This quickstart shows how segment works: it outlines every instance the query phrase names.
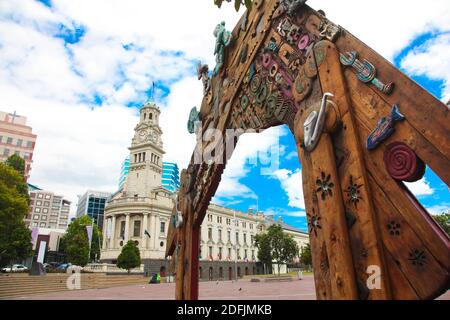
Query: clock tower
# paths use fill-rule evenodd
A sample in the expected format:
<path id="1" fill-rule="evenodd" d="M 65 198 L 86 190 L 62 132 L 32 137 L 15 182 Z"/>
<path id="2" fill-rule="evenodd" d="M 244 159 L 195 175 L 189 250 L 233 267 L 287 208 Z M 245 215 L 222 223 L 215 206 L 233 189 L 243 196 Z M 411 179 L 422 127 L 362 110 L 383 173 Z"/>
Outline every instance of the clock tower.
<path id="1" fill-rule="evenodd" d="M 130 149 L 130 169 L 124 189 L 127 196 L 132 197 L 149 197 L 151 190 L 161 186 L 162 166 L 162 157 L 164 153 L 162 139 L 161 140 L 162 131 L 159 125 L 160 109 L 152 100 L 148 100 L 140 109 L 140 120 L 135 128 L 135 132 Z"/>

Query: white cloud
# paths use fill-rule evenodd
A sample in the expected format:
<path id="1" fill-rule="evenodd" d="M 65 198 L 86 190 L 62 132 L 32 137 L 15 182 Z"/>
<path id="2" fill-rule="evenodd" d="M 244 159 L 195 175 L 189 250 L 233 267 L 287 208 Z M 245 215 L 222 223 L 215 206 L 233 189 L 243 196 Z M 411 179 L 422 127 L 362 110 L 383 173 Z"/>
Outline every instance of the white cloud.
<path id="1" fill-rule="evenodd" d="M 436 38 L 429 40 L 422 45 L 414 49 L 408 53 L 401 63 L 401 67 L 407 70 L 409 74 L 422 76 L 426 76 L 431 79 L 438 80 L 444 79 L 443 98 L 446 103 L 450 98 L 450 33 L 439 34 Z"/>
<path id="2" fill-rule="evenodd" d="M 427 182 L 425 177 L 420 180 L 416 182 L 412 183 L 405 183 L 405 184 L 410 191 L 417 197 L 422 196 L 432 195 L 434 192 L 429 183 Z"/>
<path id="3" fill-rule="evenodd" d="M 434 0 L 425 4 L 422 0 L 396 1 L 388 0 L 379 0 L 370 2 L 357 0 L 342 0 L 338 1 L 322 0 L 310 0 L 307 4 L 316 9 L 323 9 L 326 13 L 329 19 L 341 25 L 347 30 L 390 61 L 416 37 L 421 34 L 429 32 L 443 31 L 450 30 L 450 5 L 448 0 Z"/>
<path id="4" fill-rule="evenodd" d="M 295 171 L 291 171 L 286 169 L 281 169 L 274 172 L 274 177 L 280 181 L 282 187 L 288 196 L 289 201 L 288 206 L 298 208 L 305 209 L 305 205 L 303 192 L 302 181 L 302 172 L 299 168 Z"/>
<path id="5" fill-rule="evenodd" d="M 443 213 L 450 213 L 450 203 L 441 203 L 443 204 L 433 205 L 435 206 L 426 207 L 427 211 L 433 215 L 440 215 Z"/>
<path id="6" fill-rule="evenodd" d="M 125 106 L 131 102 L 142 102 L 153 81 L 157 80 L 171 89 L 168 98 L 162 108 L 161 125 L 164 133 L 163 138 L 166 151 L 165 160 L 178 162 L 181 167 L 186 167 L 196 140 L 186 132 L 186 120 L 191 107 L 200 105 L 202 97 L 201 82 L 194 78 L 195 62 L 200 59 L 214 67 L 214 38 L 212 33 L 217 23 L 223 20 L 231 31 L 243 12 L 235 13 L 232 5 L 226 3 L 220 10 L 210 1 L 167 0 L 163 1 L 53 0 L 51 9 L 36 1 L 24 0 L 2 0 L 0 7 L 0 110 L 26 115 L 38 138 L 30 181 L 49 190 L 61 193 L 76 203 L 76 195 L 88 189 L 115 191 L 121 162 L 127 154 L 137 117 L 137 110 Z M 344 26 L 390 59 L 419 33 L 431 30 L 445 30 L 450 25 L 448 0 L 437 0 L 426 6 L 419 0 L 409 1 L 407 7 L 400 1 L 395 2 L 384 0 L 364 4 L 366 14 L 360 14 L 360 1 L 352 0 L 330 1 L 310 0 L 309 4 L 317 9 L 321 6 L 327 11 L 329 18 Z M 217 196 L 237 201 L 238 196 L 256 198 L 256 193 L 240 181 L 253 167 L 247 161 L 277 145 L 278 135 L 287 133 L 284 128 L 276 128 L 257 135 L 244 135 L 226 169 Z M 295 172 L 278 172 L 280 181 L 288 194 L 290 207 L 304 208 L 301 185 L 301 174 Z M 72 31 L 77 25 L 85 28 L 85 36 L 76 44 L 65 44 L 63 39 L 53 37 L 60 32 L 61 24 Z M 368 20 L 367 15 L 371 17 L 383 16 L 383 22 L 376 25 Z M 90 103 L 97 95 L 104 99 L 101 108 Z M 409 16 L 393 26 L 390 21 L 398 21 L 399 12 Z"/>

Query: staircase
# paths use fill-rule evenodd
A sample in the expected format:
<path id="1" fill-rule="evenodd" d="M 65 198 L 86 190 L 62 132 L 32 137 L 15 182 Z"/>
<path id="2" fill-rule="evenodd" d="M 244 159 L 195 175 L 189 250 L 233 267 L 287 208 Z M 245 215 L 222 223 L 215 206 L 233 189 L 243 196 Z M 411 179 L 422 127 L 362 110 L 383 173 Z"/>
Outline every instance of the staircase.
<path id="1" fill-rule="evenodd" d="M 22 296 L 68 291 L 67 284 L 68 274 L 48 274 L 44 276 L 30 276 L 27 274 L 10 274 L 6 275 L 0 275 L 0 299 L 7 299 Z M 82 273 L 80 282 L 81 286 L 81 290 L 86 289 L 94 289 L 143 284 L 148 283 L 149 279 L 140 275 L 120 275 L 92 274 Z"/>

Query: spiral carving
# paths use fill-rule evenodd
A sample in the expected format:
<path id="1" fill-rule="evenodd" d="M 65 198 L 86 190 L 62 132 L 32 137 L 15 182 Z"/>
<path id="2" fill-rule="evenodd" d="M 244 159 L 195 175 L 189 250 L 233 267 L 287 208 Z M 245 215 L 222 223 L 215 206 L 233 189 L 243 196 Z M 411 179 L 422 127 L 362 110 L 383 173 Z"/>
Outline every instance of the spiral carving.
<path id="1" fill-rule="evenodd" d="M 399 142 L 395 142 L 389 145 L 388 145 L 385 151 L 384 158 L 385 165 L 388 172 L 395 180 L 410 182 L 414 182 L 420 180 L 424 176 L 425 170 L 425 164 L 416 154 L 410 147 L 403 143 Z"/>

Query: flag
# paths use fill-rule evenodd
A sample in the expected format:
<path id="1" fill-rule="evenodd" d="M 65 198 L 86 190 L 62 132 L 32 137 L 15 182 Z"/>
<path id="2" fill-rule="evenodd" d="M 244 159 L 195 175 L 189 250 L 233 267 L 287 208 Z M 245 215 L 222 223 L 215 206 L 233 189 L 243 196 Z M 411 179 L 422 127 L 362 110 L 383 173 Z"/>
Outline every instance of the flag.
<path id="1" fill-rule="evenodd" d="M 87 225 L 86 228 L 89 241 L 89 246 L 91 246 L 92 237 L 93 231 L 93 226 L 91 225 Z"/>
<path id="2" fill-rule="evenodd" d="M 144 234 L 148 236 L 150 238 L 151 238 L 150 233 L 146 230 L 148 229 L 145 229 Z"/>

